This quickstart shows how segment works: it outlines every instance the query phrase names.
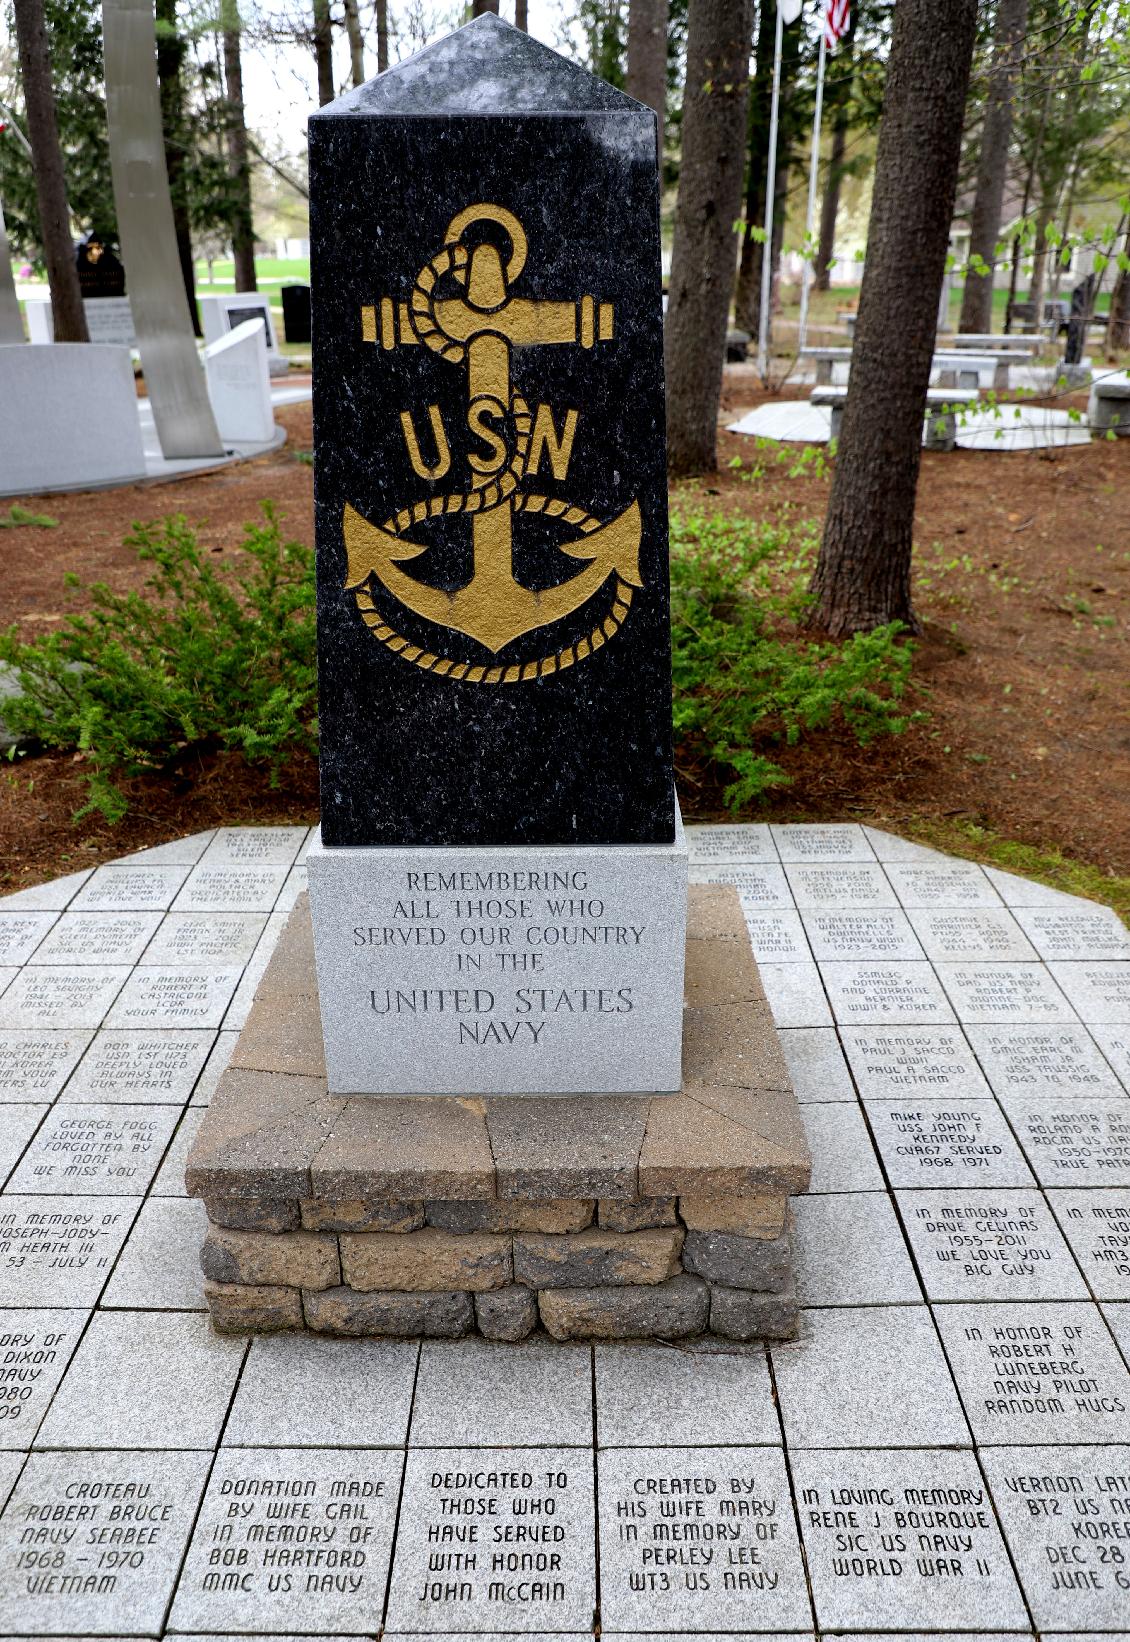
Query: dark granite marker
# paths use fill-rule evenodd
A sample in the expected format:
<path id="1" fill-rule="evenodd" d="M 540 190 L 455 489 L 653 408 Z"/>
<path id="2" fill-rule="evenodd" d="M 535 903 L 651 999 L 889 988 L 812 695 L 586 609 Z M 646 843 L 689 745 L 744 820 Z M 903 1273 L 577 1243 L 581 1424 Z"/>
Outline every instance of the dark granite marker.
<path id="1" fill-rule="evenodd" d="M 489 13 L 317 113 L 310 121 L 310 158 L 316 516 L 323 842 L 327 844 L 669 843 L 674 838 L 668 566 L 658 192 L 654 114 Z"/>

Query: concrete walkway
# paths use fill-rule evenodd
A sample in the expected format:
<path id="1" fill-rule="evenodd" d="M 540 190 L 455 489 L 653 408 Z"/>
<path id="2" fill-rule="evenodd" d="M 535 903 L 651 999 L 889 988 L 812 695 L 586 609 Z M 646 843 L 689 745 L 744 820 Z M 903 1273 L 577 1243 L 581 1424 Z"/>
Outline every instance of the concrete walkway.
<path id="1" fill-rule="evenodd" d="M 688 828 L 697 880 L 736 882 L 803 1106 L 816 1163 L 811 1195 L 795 1201 L 804 1328 L 797 1343 L 765 1349 L 342 1342 L 315 1338 L 216 1338 L 205 1320 L 196 1261 L 203 1211 L 183 1195 L 183 1158 L 303 877 L 304 828 L 220 830 L 0 900 L 0 1501 L 0 1634 L 10 1637 L 529 1635 L 789 1635 L 1130 1635 L 1130 936 L 1107 909 L 856 826 Z"/>

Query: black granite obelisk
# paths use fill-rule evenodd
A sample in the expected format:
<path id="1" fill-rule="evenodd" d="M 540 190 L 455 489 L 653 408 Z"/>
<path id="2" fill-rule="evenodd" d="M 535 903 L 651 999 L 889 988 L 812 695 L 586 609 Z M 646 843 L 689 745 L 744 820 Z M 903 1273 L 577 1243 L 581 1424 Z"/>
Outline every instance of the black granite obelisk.
<path id="1" fill-rule="evenodd" d="M 675 839 L 656 122 L 653 113 L 489 13 L 315 114 L 310 121 L 311 243 L 323 842 L 328 845 L 662 844 Z"/>

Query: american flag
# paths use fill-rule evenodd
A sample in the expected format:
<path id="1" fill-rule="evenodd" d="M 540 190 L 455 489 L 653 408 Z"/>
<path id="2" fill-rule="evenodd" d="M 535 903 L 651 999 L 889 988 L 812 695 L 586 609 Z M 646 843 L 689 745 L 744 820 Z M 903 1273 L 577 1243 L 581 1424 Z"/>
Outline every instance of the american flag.
<path id="1" fill-rule="evenodd" d="M 850 18 L 850 0 L 827 0 L 825 15 L 825 42 L 829 51 L 834 49 L 837 43 L 848 29 Z"/>

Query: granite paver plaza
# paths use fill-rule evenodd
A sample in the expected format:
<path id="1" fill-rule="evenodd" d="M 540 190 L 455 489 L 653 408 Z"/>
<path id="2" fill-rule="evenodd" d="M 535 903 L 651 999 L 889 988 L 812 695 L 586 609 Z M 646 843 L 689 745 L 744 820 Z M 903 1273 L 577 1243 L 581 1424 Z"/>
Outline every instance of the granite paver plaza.
<path id="1" fill-rule="evenodd" d="M 541 1328 L 517 1345 L 474 1338 L 383 1340 L 214 1332 L 198 1263 L 206 1210 L 185 1195 L 185 1160 L 305 877 L 303 829 L 221 830 L 36 888 L 0 901 L 5 976 L 0 999 L 0 1495 L 0 1635 L 19 1637 L 295 1636 L 690 1634 L 1130 1635 L 1130 1019 L 1124 997 L 1130 942 L 1115 916 L 1088 903 L 855 826 L 687 828 L 692 883 L 736 883 L 813 1151 L 812 1190 L 794 1200 L 800 1309 L 798 1338 L 777 1343 L 553 1341 Z"/>

